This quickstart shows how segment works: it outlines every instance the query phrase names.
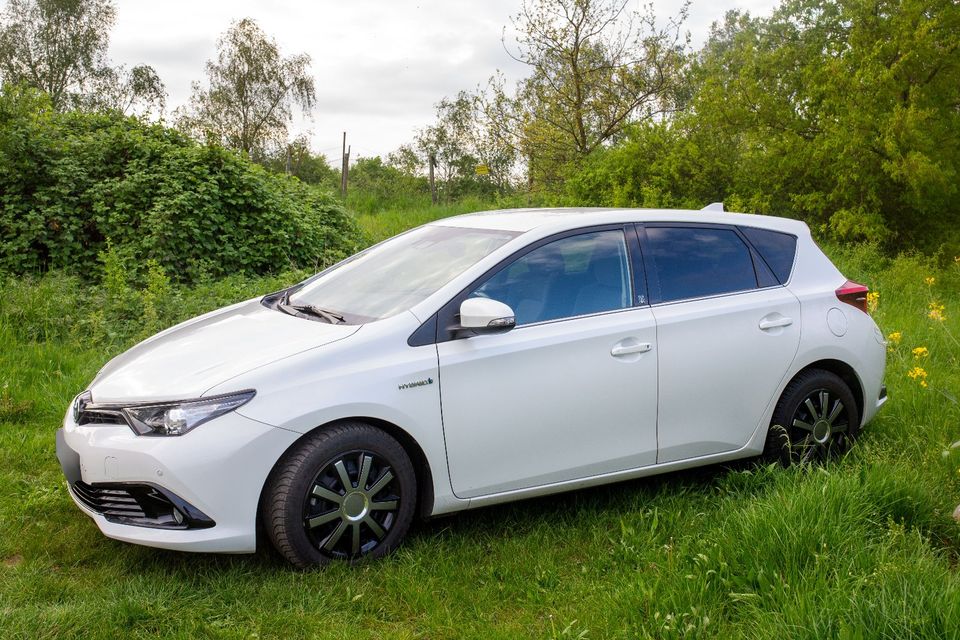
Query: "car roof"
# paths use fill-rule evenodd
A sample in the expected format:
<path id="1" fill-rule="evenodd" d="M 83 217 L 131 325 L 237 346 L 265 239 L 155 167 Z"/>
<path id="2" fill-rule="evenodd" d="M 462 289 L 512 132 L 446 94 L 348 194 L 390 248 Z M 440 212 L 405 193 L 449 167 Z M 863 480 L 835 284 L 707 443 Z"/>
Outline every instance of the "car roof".
<path id="1" fill-rule="evenodd" d="M 433 225 L 526 232 L 543 227 L 549 227 L 551 231 L 561 231 L 588 226 L 634 222 L 673 222 L 723 224 L 756 227 L 780 231 L 797 235 L 807 230 L 806 224 L 800 221 L 780 217 L 708 210 L 600 208 L 526 208 L 476 212 L 442 219 L 429 223 Z"/>

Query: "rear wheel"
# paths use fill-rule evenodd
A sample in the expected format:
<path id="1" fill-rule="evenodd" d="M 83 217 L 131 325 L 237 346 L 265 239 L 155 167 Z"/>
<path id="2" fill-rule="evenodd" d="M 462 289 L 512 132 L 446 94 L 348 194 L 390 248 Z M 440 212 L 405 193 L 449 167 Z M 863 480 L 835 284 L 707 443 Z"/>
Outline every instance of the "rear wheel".
<path id="1" fill-rule="evenodd" d="M 819 462 L 848 451 L 860 428 L 860 417 L 853 393 L 843 380 L 831 371 L 812 369 L 800 373 L 788 384 L 775 409 L 765 449 L 765 456 L 784 465 Z"/>
<path id="2" fill-rule="evenodd" d="M 344 423 L 322 430 L 307 438 L 281 461 L 269 480 L 264 502 L 264 521 L 268 535 L 276 548 L 290 562 L 300 567 L 325 564 L 335 560 L 357 561 L 362 559 L 383 557 L 398 545 L 408 530 L 415 510 L 417 490 L 415 473 L 409 458 L 400 444 L 385 432 L 365 423 Z"/>

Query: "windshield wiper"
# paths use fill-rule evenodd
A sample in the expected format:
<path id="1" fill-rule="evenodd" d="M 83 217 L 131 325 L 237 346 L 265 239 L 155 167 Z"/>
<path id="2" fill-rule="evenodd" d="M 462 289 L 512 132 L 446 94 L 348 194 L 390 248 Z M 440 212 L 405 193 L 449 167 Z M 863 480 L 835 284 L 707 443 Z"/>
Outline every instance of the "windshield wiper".
<path id="1" fill-rule="evenodd" d="M 312 315 L 322 319 L 332 324 L 340 324 L 345 323 L 345 318 L 341 315 L 335 312 L 314 305 L 306 304 L 288 304 L 281 302 L 279 306 L 282 308 L 289 308 L 301 313 Z"/>

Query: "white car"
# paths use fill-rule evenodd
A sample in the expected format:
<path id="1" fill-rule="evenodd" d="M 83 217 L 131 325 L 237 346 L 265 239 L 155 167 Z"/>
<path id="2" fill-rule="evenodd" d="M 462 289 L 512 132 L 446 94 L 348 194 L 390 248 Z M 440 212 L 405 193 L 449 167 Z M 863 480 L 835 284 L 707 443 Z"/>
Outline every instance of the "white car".
<path id="1" fill-rule="evenodd" d="M 847 281 L 815 244 L 805 224 L 794 220 L 714 211 L 554 209 L 487 212 L 439 220 L 392 238 L 281 292 L 220 309 L 159 333 L 109 362 L 68 410 L 56 447 L 73 499 L 110 538 L 168 549 L 237 553 L 255 551 L 258 524 L 283 556 L 298 566 L 382 556 L 399 544 L 412 519 L 763 454 L 786 463 L 817 459 L 846 447 L 884 402 L 885 341 L 867 312 L 866 287 Z"/>

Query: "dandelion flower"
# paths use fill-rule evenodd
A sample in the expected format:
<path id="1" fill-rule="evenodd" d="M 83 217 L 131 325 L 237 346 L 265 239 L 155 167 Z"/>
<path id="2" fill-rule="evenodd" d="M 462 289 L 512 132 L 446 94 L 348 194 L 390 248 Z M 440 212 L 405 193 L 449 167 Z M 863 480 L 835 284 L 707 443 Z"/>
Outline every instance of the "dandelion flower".
<path id="1" fill-rule="evenodd" d="M 917 347 L 912 350 L 912 353 L 915 358 L 918 359 L 929 356 L 929 352 L 927 348 L 923 346 Z"/>
<path id="2" fill-rule="evenodd" d="M 887 340 L 894 344 L 899 344 L 902 337 L 902 332 L 897 331 L 891 333 L 887 336 Z"/>
<path id="3" fill-rule="evenodd" d="M 936 281 L 935 277 L 931 276 L 924 277 L 924 281 L 928 286 L 932 286 L 935 282 Z"/>
<path id="4" fill-rule="evenodd" d="M 880 293 L 871 291 L 867 295 L 867 301 L 870 311 L 875 311 L 879 304 Z"/>

